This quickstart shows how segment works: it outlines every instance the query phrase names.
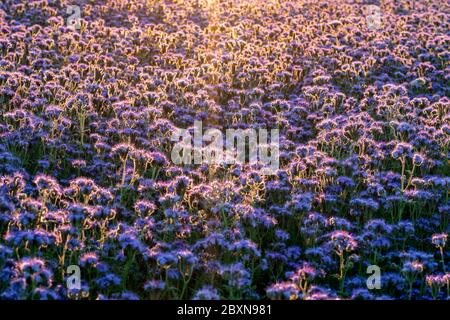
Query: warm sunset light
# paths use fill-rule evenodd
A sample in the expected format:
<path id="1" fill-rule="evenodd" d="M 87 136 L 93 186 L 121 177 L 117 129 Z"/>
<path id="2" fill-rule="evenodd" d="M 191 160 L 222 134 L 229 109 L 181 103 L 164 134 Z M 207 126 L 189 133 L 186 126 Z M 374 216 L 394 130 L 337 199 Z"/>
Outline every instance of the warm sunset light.
<path id="1" fill-rule="evenodd" d="M 404 300 L 450 300 L 449 218 L 450 162 L 449 2 L 435 0 L 335 1 L 307 0 L 1 0 L 0 11 L 0 300 L 187 300 L 163 309 L 169 314 L 209 318 L 220 315 L 277 315 L 283 308 L 272 300 Z M 196 304 L 188 300 L 240 300 L 219 305 Z"/>

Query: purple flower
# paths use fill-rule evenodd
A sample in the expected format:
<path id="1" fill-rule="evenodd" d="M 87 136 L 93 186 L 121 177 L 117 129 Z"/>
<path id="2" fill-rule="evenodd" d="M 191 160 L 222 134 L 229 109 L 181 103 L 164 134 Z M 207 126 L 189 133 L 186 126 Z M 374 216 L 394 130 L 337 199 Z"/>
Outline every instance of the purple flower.
<path id="1" fill-rule="evenodd" d="M 266 289 L 266 294 L 269 299 L 274 300 L 294 300 L 298 299 L 299 294 L 299 290 L 296 285 L 291 282 L 279 282 L 272 285 Z"/>
<path id="2" fill-rule="evenodd" d="M 413 156 L 413 163 L 418 166 L 421 166 L 424 161 L 424 156 L 418 153 L 415 153 Z"/>
<path id="3" fill-rule="evenodd" d="M 153 214 L 156 209 L 156 208 L 155 204 L 147 200 L 139 200 L 141 201 L 137 201 L 134 207 L 135 211 L 139 214 L 144 216 L 151 215 Z"/>
<path id="4" fill-rule="evenodd" d="M 356 241 L 351 234 L 345 231 L 341 231 L 337 230 L 339 231 L 334 231 L 330 236 L 331 240 L 331 244 L 334 246 L 337 251 L 342 252 L 346 251 L 348 252 L 353 251 L 355 250 L 357 246 L 357 242 Z"/>
<path id="5" fill-rule="evenodd" d="M 448 235 L 444 233 L 440 234 L 434 234 L 432 237 L 432 242 L 436 247 L 441 248 L 445 247 L 448 237 Z"/>
<path id="6" fill-rule="evenodd" d="M 193 299 L 194 300 L 220 300 L 220 296 L 216 288 L 213 287 L 209 285 L 205 285 L 201 288 L 194 294 Z"/>
<path id="7" fill-rule="evenodd" d="M 144 290 L 149 291 L 161 291 L 165 289 L 166 288 L 166 284 L 164 281 L 158 280 L 149 280 L 151 281 L 147 281 L 144 285 Z"/>
<path id="8" fill-rule="evenodd" d="M 410 261 L 408 261 L 403 265 L 402 272 L 406 274 L 411 274 L 422 273 L 424 269 L 424 265 L 421 263 L 417 261 L 408 262 Z"/>
<path id="9" fill-rule="evenodd" d="M 80 258 L 80 265 L 81 267 L 94 266 L 97 264 L 98 260 L 97 254 L 93 252 L 83 254 Z"/>

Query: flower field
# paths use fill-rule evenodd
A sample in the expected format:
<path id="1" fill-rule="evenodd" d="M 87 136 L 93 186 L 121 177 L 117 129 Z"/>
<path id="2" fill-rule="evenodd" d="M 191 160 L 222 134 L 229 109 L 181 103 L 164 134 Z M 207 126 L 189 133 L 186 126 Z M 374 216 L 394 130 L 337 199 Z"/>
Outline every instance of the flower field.
<path id="1" fill-rule="evenodd" d="M 450 181 L 450 3 L 438 0 L 388 0 L 378 3 L 359 0 L 126 0 L 2 0 L 0 7 L 0 299 L 383 299 L 450 299 L 449 199 Z M 204 129 L 279 129 L 279 168 L 271 175 L 262 174 L 258 163 L 174 164 L 172 133 L 178 128 L 192 130 L 195 121 L 201 121 Z M 367 11 L 375 5 L 379 13 Z"/>

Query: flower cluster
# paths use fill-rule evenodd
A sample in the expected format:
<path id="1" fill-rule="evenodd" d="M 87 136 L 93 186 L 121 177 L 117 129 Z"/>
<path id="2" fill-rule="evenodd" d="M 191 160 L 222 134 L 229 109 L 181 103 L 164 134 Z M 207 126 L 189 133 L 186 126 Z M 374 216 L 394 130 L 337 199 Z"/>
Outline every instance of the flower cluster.
<path id="1" fill-rule="evenodd" d="M 182 1 L 157 0 L 75 1 L 81 8 L 80 28 L 67 27 L 67 1 L 2 0 L 0 10 L 0 299 L 319 299 L 448 299 L 449 295 L 450 142 L 449 3 L 437 0 L 384 1 L 380 7 L 381 27 L 368 28 L 364 1 L 290 1 L 234 0 Z M 201 121 L 204 129 L 279 129 L 279 168 L 272 176 L 262 175 L 256 163 L 176 165 L 170 160 L 173 144 L 170 137 L 177 127 L 193 133 L 194 121 Z M 366 285 L 368 265 L 381 267 L 381 289 L 369 290 Z M 81 288 L 71 292 L 67 286 L 69 265 L 80 266 Z"/>

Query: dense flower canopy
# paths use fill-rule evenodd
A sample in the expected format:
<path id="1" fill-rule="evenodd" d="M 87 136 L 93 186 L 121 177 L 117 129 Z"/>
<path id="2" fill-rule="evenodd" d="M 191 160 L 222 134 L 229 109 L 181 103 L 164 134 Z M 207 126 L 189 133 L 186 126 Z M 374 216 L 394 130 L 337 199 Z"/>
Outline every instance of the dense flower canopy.
<path id="1" fill-rule="evenodd" d="M 450 263 L 448 251 L 450 170 L 450 81 L 449 76 L 450 6 L 446 1 L 404 0 L 380 2 L 381 26 L 368 28 L 368 1 L 274 0 L 100 0 L 96 1 L 36 0 L 2 0 L 0 7 L 0 299 L 262 299 L 449 299 Z M 191 128 L 195 120 L 201 120 L 205 128 L 279 128 L 280 167 L 275 175 L 263 176 L 254 164 L 201 165 L 175 165 L 171 160 L 171 134 L 175 128 Z M 381 269 L 381 289 L 368 289 L 366 268 L 375 265 Z M 81 284 L 76 290 L 67 286 L 69 265 L 79 266 Z M 69 5 L 80 6 L 80 29 L 67 26 Z"/>

